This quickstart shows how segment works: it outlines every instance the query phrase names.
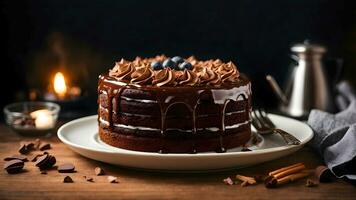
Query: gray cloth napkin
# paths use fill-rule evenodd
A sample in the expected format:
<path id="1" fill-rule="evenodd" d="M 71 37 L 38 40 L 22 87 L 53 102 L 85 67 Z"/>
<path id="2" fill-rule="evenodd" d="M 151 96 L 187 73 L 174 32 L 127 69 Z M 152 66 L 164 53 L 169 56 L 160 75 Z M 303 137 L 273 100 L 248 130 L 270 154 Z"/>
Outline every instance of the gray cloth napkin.
<path id="1" fill-rule="evenodd" d="M 310 145 L 323 157 L 324 161 L 328 167 L 336 176 L 341 178 L 345 177 L 353 181 L 356 181 L 356 97 L 352 90 L 351 86 L 346 82 L 341 82 L 337 87 L 339 94 L 337 97 L 340 101 L 336 101 L 339 108 L 347 107 L 347 108 L 336 114 L 332 114 L 317 110 L 312 110 L 309 116 L 308 123 L 314 131 L 314 136 Z"/>

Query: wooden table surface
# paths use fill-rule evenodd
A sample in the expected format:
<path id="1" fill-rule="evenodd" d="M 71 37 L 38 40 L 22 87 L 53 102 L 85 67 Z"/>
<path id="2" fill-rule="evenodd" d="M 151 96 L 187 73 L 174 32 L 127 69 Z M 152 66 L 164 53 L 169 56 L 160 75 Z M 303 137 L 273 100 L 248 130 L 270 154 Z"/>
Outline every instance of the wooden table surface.
<path id="1" fill-rule="evenodd" d="M 199 199 L 203 200 L 212 199 L 270 199 L 268 200 L 285 199 L 356 199 L 356 188 L 348 183 L 341 180 L 333 183 L 320 184 L 316 187 L 305 187 L 305 180 L 301 180 L 275 189 L 266 189 L 263 184 L 245 187 L 237 185 L 230 186 L 223 184 L 222 180 L 228 176 L 232 177 L 237 174 L 250 175 L 261 174 L 265 174 L 269 171 L 291 164 L 298 162 L 304 162 L 308 168 L 314 168 L 322 163 L 318 156 L 312 152 L 312 150 L 306 147 L 295 153 L 284 158 L 243 169 L 239 169 L 222 172 L 198 174 L 183 174 L 143 172 L 122 168 L 85 158 L 73 152 L 57 139 L 55 134 L 47 138 L 41 138 L 42 141 L 51 142 L 52 148 L 49 152 L 57 157 L 57 164 L 68 162 L 75 164 L 77 173 L 69 174 L 74 180 L 74 183 L 62 183 L 64 176 L 68 174 L 61 174 L 54 170 L 49 171 L 46 175 L 40 174 L 38 168 L 34 166 L 33 162 L 25 162 L 25 172 L 11 175 L 2 170 L 0 174 L 0 199 L 122 199 Z M 10 155 L 16 154 L 20 141 L 33 139 L 19 136 L 2 124 L 0 126 L 0 149 L 1 165 L 4 164 L 3 158 Z M 105 170 L 106 174 L 119 177 L 120 184 L 111 184 L 107 182 L 107 176 L 94 176 L 94 167 L 99 166 Z M 88 182 L 83 178 L 84 175 L 94 177 L 94 183 Z"/>

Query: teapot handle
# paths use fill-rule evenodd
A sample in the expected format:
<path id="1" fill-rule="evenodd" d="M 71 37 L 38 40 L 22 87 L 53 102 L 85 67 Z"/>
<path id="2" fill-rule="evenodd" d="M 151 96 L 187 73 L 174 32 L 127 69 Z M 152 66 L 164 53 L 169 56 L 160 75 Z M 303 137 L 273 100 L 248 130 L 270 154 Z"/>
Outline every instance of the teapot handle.
<path id="1" fill-rule="evenodd" d="M 294 54 L 291 54 L 289 55 L 292 60 L 295 64 L 296 65 L 298 65 L 300 58 L 298 56 Z"/>

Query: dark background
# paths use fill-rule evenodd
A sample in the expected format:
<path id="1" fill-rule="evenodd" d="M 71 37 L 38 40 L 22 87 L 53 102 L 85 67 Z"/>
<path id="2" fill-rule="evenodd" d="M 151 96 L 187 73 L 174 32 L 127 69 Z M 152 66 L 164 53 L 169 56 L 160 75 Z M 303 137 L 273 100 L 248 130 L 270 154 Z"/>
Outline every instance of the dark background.
<path id="1" fill-rule="evenodd" d="M 220 58 L 226 61 L 231 60 L 235 62 L 239 70 L 249 75 L 253 80 L 255 99 L 261 99 L 268 105 L 276 105 L 276 100 L 263 80 L 266 73 L 274 74 L 279 82 L 284 82 L 290 63 L 290 46 L 306 39 L 325 45 L 329 49 L 327 57 L 339 57 L 344 59 L 344 69 L 343 78 L 350 80 L 355 84 L 354 78 L 356 62 L 356 39 L 355 8 L 350 1 L 335 0 L 261 1 L 248 0 L 244 1 L 214 1 L 210 0 L 200 1 L 137 1 L 133 0 L 119 1 L 112 0 L 92 1 L 85 0 L 67 1 L 40 1 L 1 1 L 1 20 L 2 32 L 1 43 L 4 51 L 1 55 L 1 73 L 3 77 L 0 80 L 2 91 L 0 103 L 1 107 L 10 102 L 24 99 L 29 89 L 46 87 L 54 72 L 59 70 L 64 71 L 72 84 L 77 84 L 88 91 L 95 112 L 95 94 L 98 75 L 113 66 L 114 61 L 122 57 L 132 59 L 136 56 L 152 56 L 159 54 L 187 56 L 194 55 L 200 59 Z M 8 81 L 9 76 L 12 80 Z"/>

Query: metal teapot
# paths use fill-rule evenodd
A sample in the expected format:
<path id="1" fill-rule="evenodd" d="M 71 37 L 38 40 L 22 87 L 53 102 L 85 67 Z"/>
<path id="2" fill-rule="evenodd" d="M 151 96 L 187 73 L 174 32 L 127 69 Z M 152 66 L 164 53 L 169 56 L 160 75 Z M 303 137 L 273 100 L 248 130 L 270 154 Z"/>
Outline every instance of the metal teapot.
<path id="1" fill-rule="evenodd" d="M 267 75 L 266 78 L 269 83 L 281 102 L 280 109 L 284 114 L 297 118 L 303 118 L 307 117 L 310 111 L 315 108 L 326 111 L 333 111 L 333 102 L 331 85 L 332 81 L 327 77 L 327 73 L 321 61 L 323 55 L 326 51 L 325 47 L 318 45 L 305 42 L 302 44 L 298 44 L 291 47 L 291 51 L 293 52 L 292 58 L 296 63 L 288 80 L 285 92 L 283 92 L 275 80 L 271 75 Z"/>

